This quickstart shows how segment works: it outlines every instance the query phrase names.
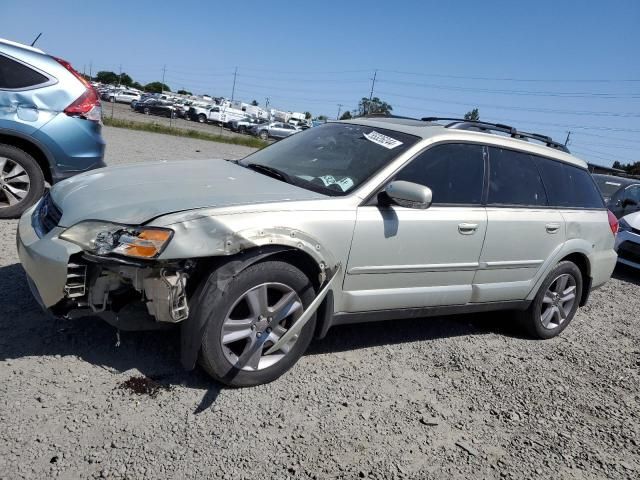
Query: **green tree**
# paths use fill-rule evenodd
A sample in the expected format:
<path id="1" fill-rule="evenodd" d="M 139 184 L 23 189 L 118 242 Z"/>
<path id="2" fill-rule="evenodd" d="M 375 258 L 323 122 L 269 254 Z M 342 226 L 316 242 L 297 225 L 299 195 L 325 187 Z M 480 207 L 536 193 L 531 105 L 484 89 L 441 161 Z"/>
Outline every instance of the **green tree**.
<path id="1" fill-rule="evenodd" d="M 308 120 L 312 119 L 312 115 L 310 111 L 309 113 L 308 111 L 304 113 L 306 121 L 307 120 Z"/>
<path id="2" fill-rule="evenodd" d="M 131 86 L 133 82 L 133 79 L 127 74 L 123 72 L 121 75 L 118 75 L 118 81 L 120 85 L 129 86 Z"/>
<path id="3" fill-rule="evenodd" d="M 326 122 L 328 119 L 329 118 L 325 115 L 319 115 L 317 118 L 317 120 Z"/>
<path id="4" fill-rule="evenodd" d="M 469 111 L 464 115 L 464 119 L 466 120 L 475 121 L 479 121 L 480 119 L 479 112 L 478 108 L 475 108 L 470 111 Z"/>
<path id="5" fill-rule="evenodd" d="M 617 169 L 624 169 L 623 163 L 622 165 L 621 162 L 618 161 L 614 161 L 612 168 Z"/>
<path id="6" fill-rule="evenodd" d="M 136 81 L 135 81 L 131 83 L 130 87 L 139 90 L 144 90 L 144 86 L 138 82 Z"/>
<path id="7" fill-rule="evenodd" d="M 617 168 L 623 170 L 627 173 L 631 175 L 639 175 L 640 177 L 640 161 L 634 163 L 624 164 L 618 161 L 615 161 L 612 166 L 613 168 Z"/>
<path id="8" fill-rule="evenodd" d="M 253 106 L 257 106 L 259 105 L 258 101 L 254 99 L 253 101 L 252 99 L 251 105 Z"/>
<path id="9" fill-rule="evenodd" d="M 171 90 L 169 86 L 160 82 L 156 81 L 157 82 L 152 82 L 147 84 L 144 86 L 144 90 L 149 92 L 156 93 L 161 93 L 164 91 L 171 92 Z"/>
<path id="10" fill-rule="evenodd" d="M 358 116 L 368 115 L 369 114 L 379 114 L 388 115 L 392 113 L 393 107 L 388 103 L 383 101 L 377 97 L 374 97 L 370 100 L 369 98 L 363 97 L 358 105 Z"/>
<path id="11" fill-rule="evenodd" d="M 192 95 L 192 92 L 182 89 L 181 89 L 176 92 L 176 93 L 182 95 Z"/>
<path id="12" fill-rule="evenodd" d="M 353 118 L 351 112 L 347 110 L 341 115 L 340 120 L 347 120 Z"/>
<path id="13" fill-rule="evenodd" d="M 95 75 L 94 79 L 99 82 L 107 84 L 117 84 L 118 80 L 118 76 L 116 73 L 109 71 L 100 71 Z"/>

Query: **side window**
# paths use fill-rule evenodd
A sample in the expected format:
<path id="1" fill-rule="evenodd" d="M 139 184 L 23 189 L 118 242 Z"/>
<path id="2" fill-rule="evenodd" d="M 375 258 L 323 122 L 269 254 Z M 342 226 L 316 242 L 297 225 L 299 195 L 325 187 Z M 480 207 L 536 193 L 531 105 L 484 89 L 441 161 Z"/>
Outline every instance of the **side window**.
<path id="1" fill-rule="evenodd" d="M 30 87 L 45 83 L 49 80 L 47 77 L 20 63 L 1 55 L 0 56 L 0 89 L 17 89 Z"/>
<path id="2" fill-rule="evenodd" d="M 488 204 L 499 205 L 514 205 L 537 206 L 547 205 L 547 198 L 542 180 L 533 159 L 527 154 L 501 148 L 491 147 L 489 156 L 490 162 Z"/>
<path id="3" fill-rule="evenodd" d="M 537 156 L 533 156 L 541 174 L 549 200 L 549 205 L 558 207 L 581 208 L 604 208 L 604 203 L 601 194 L 590 174 L 585 170 L 557 161 Z"/>
<path id="4" fill-rule="evenodd" d="M 631 186 L 626 189 L 625 196 L 624 198 L 627 199 L 637 202 L 637 204 L 640 204 L 640 186 Z"/>
<path id="5" fill-rule="evenodd" d="M 433 204 L 482 204 L 484 169 L 483 146 L 471 144 L 443 144 L 432 147 L 417 156 L 395 176 L 394 180 L 403 180 L 418 183 L 428 187 L 432 190 Z"/>

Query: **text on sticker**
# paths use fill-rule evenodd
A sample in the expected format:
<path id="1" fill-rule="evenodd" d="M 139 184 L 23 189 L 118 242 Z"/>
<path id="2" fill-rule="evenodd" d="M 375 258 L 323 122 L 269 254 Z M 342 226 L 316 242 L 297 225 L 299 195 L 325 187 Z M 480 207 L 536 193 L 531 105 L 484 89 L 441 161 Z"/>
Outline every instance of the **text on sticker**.
<path id="1" fill-rule="evenodd" d="M 395 139 L 375 131 L 371 131 L 373 132 L 363 134 L 365 135 L 363 136 L 370 141 L 382 146 L 388 149 L 392 149 L 404 143 Z"/>

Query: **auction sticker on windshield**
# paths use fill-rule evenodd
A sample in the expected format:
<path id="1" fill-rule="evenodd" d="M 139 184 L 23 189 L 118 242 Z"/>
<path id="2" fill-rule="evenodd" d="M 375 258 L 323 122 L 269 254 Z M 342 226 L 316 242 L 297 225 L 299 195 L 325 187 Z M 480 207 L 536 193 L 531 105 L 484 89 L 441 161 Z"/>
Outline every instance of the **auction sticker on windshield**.
<path id="1" fill-rule="evenodd" d="M 397 140 L 391 137 L 387 136 L 375 131 L 368 133 L 363 133 L 364 137 L 370 141 L 382 146 L 388 149 L 392 149 L 398 146 L 403 144 L 403 142 Z"/>

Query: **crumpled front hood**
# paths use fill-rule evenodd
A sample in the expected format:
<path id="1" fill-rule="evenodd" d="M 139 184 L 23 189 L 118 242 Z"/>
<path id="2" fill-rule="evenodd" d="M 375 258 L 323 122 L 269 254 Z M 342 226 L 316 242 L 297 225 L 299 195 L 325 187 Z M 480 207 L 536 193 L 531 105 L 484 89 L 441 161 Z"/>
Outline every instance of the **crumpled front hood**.
<path id="1" fill-rule="evenodd" d="M 92 219 L 128 224 L 140 224 L 159 216 L 174 212 L 209 207 L 224 207 L 286 201 L 310 200 L 328 198 L 320 194 L 300 188 L 224 160 L 189 160 L 129 165 L 99 169 L 73 177 L 54 186 L 51 191 L 52 199 L 63 213 L 59 226 L 68 227 L 80 221 Z"/>

